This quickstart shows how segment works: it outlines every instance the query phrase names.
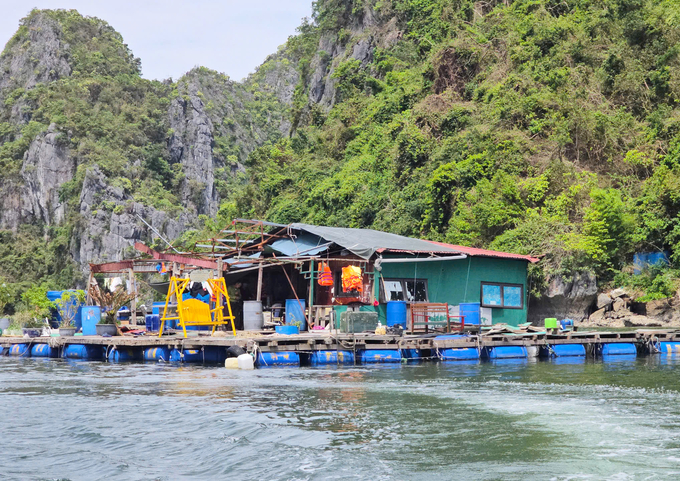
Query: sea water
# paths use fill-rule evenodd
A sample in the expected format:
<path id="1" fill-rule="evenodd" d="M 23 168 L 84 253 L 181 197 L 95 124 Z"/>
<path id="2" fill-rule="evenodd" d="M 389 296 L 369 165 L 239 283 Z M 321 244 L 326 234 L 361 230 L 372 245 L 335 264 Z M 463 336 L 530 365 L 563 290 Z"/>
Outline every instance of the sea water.
<path id="1" fill-rule="evenodd" d="M 287 480 L 355 479 L 360 480 L 641 480 L 680 479 L 680 358 L 656 355 L 637 359 L 621 358 L 593 361 L 576 358 L 551 361 L 520 360 L 379 365 L 360 367 L 277 368 L 243 371 L 201 366 L 180 367 L 163 363 L 110 364 L 96 362 L 0 358 L 0 409 L 1 420 L 0 479 L 73 480 L 165 480 L 190 479 Z"/>

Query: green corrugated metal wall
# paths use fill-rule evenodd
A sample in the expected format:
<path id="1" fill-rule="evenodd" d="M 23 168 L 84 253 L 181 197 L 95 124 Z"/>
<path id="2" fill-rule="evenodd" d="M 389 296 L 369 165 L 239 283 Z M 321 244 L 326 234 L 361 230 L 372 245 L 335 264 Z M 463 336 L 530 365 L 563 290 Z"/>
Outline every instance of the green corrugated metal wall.
<path id="1" fill-rule="evenodd" d="M 491 282 L 521 284 L 524 286 L 524 309 L 512 309 L 492 308 L 492 318 L 494 323 L 502 322 L 515 326 L 527 321 L 527 291 L 526 287 L 527 271 L 527 261 L 477 257 L 469 257 L 465 259 L 437 262 L 390 263 L 382 264 L 382 275 L 384 279 L 394 278 L 403 279 L 427 279 L 429 302 L 446 302 L 452 305 L 457 305 L 463 302 L 480 302 L 481 290 L 481 282 Z M 385 322 L 385 305 L 380 305 L 379 312 L 381 320 Z"/>

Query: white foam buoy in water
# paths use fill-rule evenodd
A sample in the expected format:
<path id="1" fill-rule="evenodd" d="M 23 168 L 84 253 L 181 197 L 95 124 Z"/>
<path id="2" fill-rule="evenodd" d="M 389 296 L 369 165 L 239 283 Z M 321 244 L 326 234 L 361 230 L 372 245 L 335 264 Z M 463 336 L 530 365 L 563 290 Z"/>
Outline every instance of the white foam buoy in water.
<path id="1" fill-rule="evenodd" d="M 254 361 L 253 357 L 249 354 L 241 354 L 236 358 L 237 360 L 238 368 L 246 370 L 250 370 L 254 369 Z"/>
<path id="2" fill-rule="evenodd" d="M 238 369 L 239 367 L 239 363 L 237 358 L 231 357 L 233 358 L 227 358 L 225 361 L 225 368 L 232 369 Z"/>

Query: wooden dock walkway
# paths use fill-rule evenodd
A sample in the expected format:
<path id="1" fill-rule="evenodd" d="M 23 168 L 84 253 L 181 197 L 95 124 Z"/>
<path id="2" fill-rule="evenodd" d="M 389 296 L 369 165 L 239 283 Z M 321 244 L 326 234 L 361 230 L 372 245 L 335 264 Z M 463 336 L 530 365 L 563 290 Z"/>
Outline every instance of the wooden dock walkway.
<path id="1" fill-rule="evenodd" d="M 625 332 L 570 332 L 559 334 L 542 333 L 500 334 L 487 335 L 473 334 L 455 338 L 438 337 L 434 335 L 378 335 L 371 333 L 346 334 L 329 331 L 317 331 L 292 335 L 282 335 L 261 331 L 238 332 L 237 336 L 214 337 L 207 335 L 192 336 L 185 338 L 178 333 L 160 337 L 153 335 L 102 337 L 98 336 L 50 337 L 25 338 L 21 337 L 0 337 L 0 347 L 9 347 L 15 344 L 46 344 L 54 348 L 61 348 L 71 344 L 123 348 L 140 348 L 167 347 L 171 349 L 198 349 L 208 347 L 227 348 L 236 345 L 251 353 L 255 350 L 262 352 L 291 351 L 301 353 L 332 350 L 397 350 L 412 349 L 424 351 L 441 349 L 488 348 L 507 346 L 539 347 L 548 345 L 579 344 L 586 346 L 617 343 L 633 343 L 637 345 L 647 345 L 653 342 L 680 342 L 680 330 L 656 330 L 649 329 Z"/>

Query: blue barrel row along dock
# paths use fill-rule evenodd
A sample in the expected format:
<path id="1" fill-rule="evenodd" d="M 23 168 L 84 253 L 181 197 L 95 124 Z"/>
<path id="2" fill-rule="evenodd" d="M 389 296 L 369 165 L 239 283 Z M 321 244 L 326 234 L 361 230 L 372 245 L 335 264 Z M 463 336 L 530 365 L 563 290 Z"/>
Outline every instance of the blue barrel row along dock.
<path id="1" fill-rule="evenodd" d="M 27 338 L 15 337 L 0 337 L 0 355 L 18 358 L 55 358 L 115 362 L 160 362 L 217 365 L 222 364 L 236 349 L 253 355 L 257 366 L 262 367 L 312 365 L 317 366 L 434 361 L 453 362 L 462 361 L 520 359 L 532 357 L 547 358 L 574 358 L 648 355 L 653 354 L 680 355 L 680 331 L 640 330 L 632 332 L 609 333 L 601 332 L 571 332 L 563 334 L 529 333 L 525 335 L 483 335 L 475 334 L 395 336 L 391 335 L 330 333 L 325 331 L 287 335 L 269 334 L 254 332 L 248 337 L 214 337 L 202 335 L 187 338 L 171 335 L 160 338 L 155 336 L 117 337 L 84 336 Z"/>

